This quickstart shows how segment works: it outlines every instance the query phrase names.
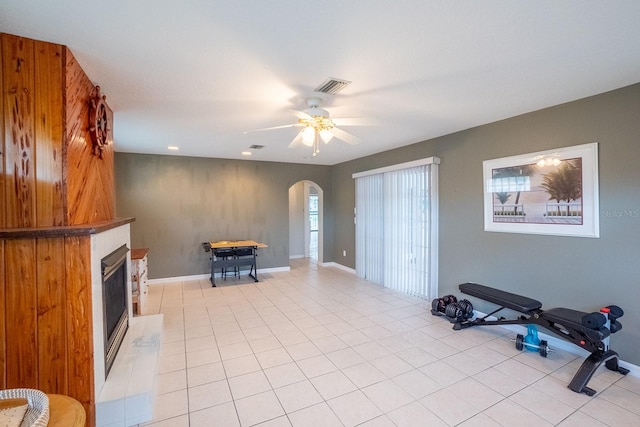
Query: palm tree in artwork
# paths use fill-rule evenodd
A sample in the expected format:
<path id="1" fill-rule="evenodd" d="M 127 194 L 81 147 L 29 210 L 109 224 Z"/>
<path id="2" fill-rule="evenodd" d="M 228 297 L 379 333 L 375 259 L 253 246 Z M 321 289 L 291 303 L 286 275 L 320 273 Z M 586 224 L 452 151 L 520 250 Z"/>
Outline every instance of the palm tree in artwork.
<path id="1" fill-rule="evenodd" d="M 558 203 L 563 200 L 570 202 L 582 198 L 582 176 L 581 159 L 564 160 L 561 165 L 554 171 L 544 175 L 541 186 L 549 195 L 549 200 L 556 200 Z M 570 209 L 567 205 L 567 215 L 570 215 Z M 560 207 L 558 207 L 558 214 L 560 214 Z"/>
<path id="2" fill-rule="evenodd" d="M 543 177 L 543 182 L 541 185 L 549 195 L 549 200 L 554 200 L 558 203 L 557 208 L 557 213 L 558 217 L 561 213 L 559 204 L 563 199 L 559 187 L 553 177 L 551 177 L 549 173 Z"/>
<path id="3" fill-rule="evenodd" d="M 510 193 L 504 192 L 498 192 L 500 193 L 496 193 L 496 198 L 499 200 L 501 204 L 503 204 L 507 202 L 511 195 Z"/>
<path id="4" fill-rule="evenodd" d="M 495 195 L 499 202 L 503 205 L 507 202 L 511 195 L 510 193 L 504 192 L 497 192 L 499 193 L 495 193 Z"/>
<path id="5" fill-rule="evenodd" d="M 501 178 L 524 177 L 529 177 L 535 173 L 535 165 L 521 165 L 496 169 L 493 172 L 493 178 Z M 518 206 L 520 199 L 521 195 L 521 191 L 518 190 L 516 193 L 516 198 L 514 204 L 514 215 L 518 215 Z M 504 204 L 506 200 L 504 202 L 500 202 Z"/>

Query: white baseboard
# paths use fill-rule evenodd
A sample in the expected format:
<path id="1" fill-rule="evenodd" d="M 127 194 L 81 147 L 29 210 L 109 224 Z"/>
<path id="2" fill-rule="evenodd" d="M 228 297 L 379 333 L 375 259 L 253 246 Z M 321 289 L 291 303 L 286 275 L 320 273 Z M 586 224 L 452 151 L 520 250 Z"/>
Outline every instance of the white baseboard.
<path id="1" fill-rule="evenodd" d="M 272 268 L 260 269 L 258 270 L 259 274 L 266 273 L 283 272 L 287 272 L 291 270 L 292 269 L 288 266 L 285 266 L 281 267 L 276 267 Z"/>
<path id="2" fill-rule="evenodd" d="M 570 342 L 553 335 L 547 334 L 543 328 L 538 328 L 538 335 L 541 340 L 546 340 L 548 343 L 550 348 L 563 350 L 581 357 L 584 358 L 588 357 L 590 353 L 584 349 Z M 619 365 L 630 370 L 629 374 L 635 377 L 640 377 L 640 367 L 619 359 Z M 528 332 L 526 325 L 500 325 L 498 326 L 514 332 L 516 334 L 521 334 L 526 336 Z M 487 314 L 474 310 L 474 317 L 483 317 Z M 490 316 L 485 320 L 497 320 L 496 316 Z M 487 327 L 491 327 L 494 325 L 486 326 Z"/>
<path id="3" fill-rule="evenodd" d="M 324 267 L 335 267 L 348 272 L 355 274 L 355 269 L 350 268 L 338 263 L 334 262 L 328 262 L 326 263 L 325 263 L 320 264 Z"/>
<path id="4" fill-rule="evenodd" d="M 205 274 L 203 274 L 184 276 L 166 277 L 164 278 L 148 279 L 147 282 L 150 286 L 151 285 L 163 284 L 167 282 L 184 281 L 200 280 L 204 279 L 209 280 L 211 276 L 210 272 Z M 278 267 L 270 268 L 258 269 L 258 276 L 264 273 L 283 272 L 290 271 L 289 265 L 284 267 Z M 218 272 L 216 278 L 220 277 Z M 240 270 L 243 271 L 249 271 L 247 270 Z"/>
<path id="5" fill-rule="evenodd" d="M 289 259 L 300 259 L 305 258 L 304 254 L 300 255 L 291 255 L 290 254 Z"/>
<path id="6" fill-rule="evenodd" d="M 150 285 L 163 284 L 167 282 L 184 281 L 188 281 L 206 279 L 210 279 L 210 274 L 199 274 L 201 275 L 180 276 L 160 278 L 152 279 L 148 279 L 147 282 Z"/>

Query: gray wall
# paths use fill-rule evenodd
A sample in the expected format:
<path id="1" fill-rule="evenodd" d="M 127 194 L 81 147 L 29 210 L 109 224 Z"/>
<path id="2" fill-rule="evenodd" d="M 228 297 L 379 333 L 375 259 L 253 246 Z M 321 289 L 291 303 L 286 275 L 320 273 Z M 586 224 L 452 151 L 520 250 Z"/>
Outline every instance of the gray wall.
<path id="1" fill-rule="evenodd" d="M 627 311 L 622 320 L 623 330 L 612 337 L 612 345 L 626 361 L 640 365 L 640 314 L 635 306 L 640 298 L 640 84 L 625 88 L 330 167 L 274 163 L 116 153 L 117 216 L 135 216 L 136 220 L 132 225 L 132 246 L 151 248 L 149 259 L 150 278 L 171 277 L 207 273 L 208 258 L 199 246 L 204 240 L 248 238 L 270 244 L 258 260 L 261 268 L 288 266 L 289 262 L 288 188 L 302 179 L 314 181 L 324 189 L 324 262 L 334 261 L 354 269 L 355 233 L 353 218 L 355 188 L 352 173 L 431 156 L 440 156 L 440 294 L 458 293 L 457 284 L 467 281 L 473 281 L 539 299 L 546 308 L 561 306 L 587 311 L 611 304 L 621 305 Z M 483 232 L 482 160 L 587 143 L 599 141 L 600 195 L 600 239 Z M 489 305 L 476 302 L 477 309 L 488 311 Z"/>
<path id="2" fill-rule="evenodd" d="M 333 259 L 354 268 L 354 236 L 353 213 L 355 190 L 352 173 L 431 156 L 440 156 L 440 230 L 439 287 L 441 295 L 452 293 L 459 295 L 457 284 L 472 281 L 518 293 L 540 300 L 545 308 L 562 306 L 591 312 L 609 304 L 621 305 L 627 313 L 621 320 L 624 329 L 612 337 L 612 346 L 625 360 L 640 366 L 640 312 L 636 306 L 640 301 L 640 83 L 629 87 L 464 131 L 335 166 L 332 172 L 333 213 L 335 229 Z M 581 144 L 599 141 L 600 235 L 599 239 L 483 232 L 483 213 L 482 161 L 496 158 Z M 490 309 L 488 304 L 477 303 L 475 307 L 486 312 Z M 342 249 L 347 249 L 348 257 L 342 257 Z"/>
<path id="3" fill-rule="evenodd" d="M 278 163 L 120 153 L 116 153 L 115 163 L 116 185 L 116 210 L 119 217 L 136 217 L 131 226 L 131 243 L 133 247 L 149 247 L 149 278 L 175 277 L 202 274 L 209 272 L 209 255 L 203 251 L 200 243 L 211 240 L 226 240 L 249 239 L 266 243 L 269 247 L 259 251 L 259 268 L 285 267 L 289 265 L 289 187 L 300 180 L 311 179 L 330 193 L 330 167 Z M 325 215 L 325 251 L 332 252 L 330 215 Z M 330 195 L 325 201 L 324 210 L 332 210 Z"/>

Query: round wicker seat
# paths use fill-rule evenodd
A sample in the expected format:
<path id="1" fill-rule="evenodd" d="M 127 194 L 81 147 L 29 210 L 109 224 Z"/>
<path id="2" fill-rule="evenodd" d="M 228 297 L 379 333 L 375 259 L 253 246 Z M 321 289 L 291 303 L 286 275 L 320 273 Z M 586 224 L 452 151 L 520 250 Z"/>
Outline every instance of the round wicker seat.
<path id="1" fill-rule="evenodd" d="M 45 427 L 48 425 L 49 417 L 49 400 L 47 395 L 40 390 L 23 388 L 0 390 L 0 399 L 13 399 L 22 398 L 27 400 L 28 408 L 20 426 L 21 427 Z"/>

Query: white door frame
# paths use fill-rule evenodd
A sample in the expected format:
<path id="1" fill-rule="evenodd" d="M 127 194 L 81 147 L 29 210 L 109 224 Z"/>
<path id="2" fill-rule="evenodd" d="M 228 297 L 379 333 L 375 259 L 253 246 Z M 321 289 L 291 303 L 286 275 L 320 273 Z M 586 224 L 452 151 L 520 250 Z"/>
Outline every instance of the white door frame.
<path id="1" fill-rule="evenodd" d="M 310 232 L 309 207 L 309 197 L 311 187 L 313 187 L 317 190 L 318 200 L 318 256 L 317 263 L 323 263 L 323 225 L 324 221 L 323 216 L 323 210 L 324 203 L 323 199 L 324 191 L 317 183 L 309 180 L 301 180 L 292 184 L 289 188 L 290 188 L 301 182 L 303 183 L 303 193 L 304 203 L 303 214 L 304 218 L 303 222 L 304 226 L 304 256 L 309 258 Z"/>

